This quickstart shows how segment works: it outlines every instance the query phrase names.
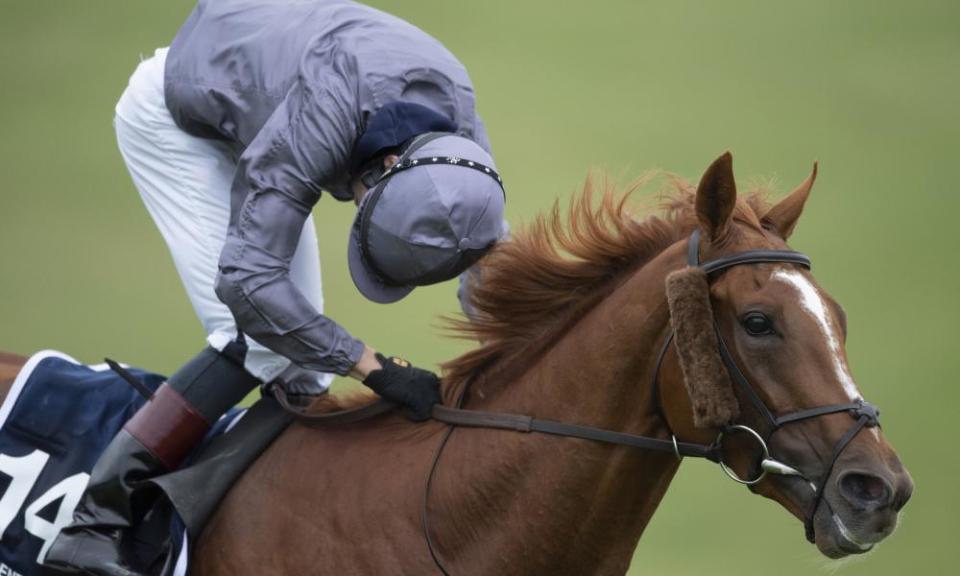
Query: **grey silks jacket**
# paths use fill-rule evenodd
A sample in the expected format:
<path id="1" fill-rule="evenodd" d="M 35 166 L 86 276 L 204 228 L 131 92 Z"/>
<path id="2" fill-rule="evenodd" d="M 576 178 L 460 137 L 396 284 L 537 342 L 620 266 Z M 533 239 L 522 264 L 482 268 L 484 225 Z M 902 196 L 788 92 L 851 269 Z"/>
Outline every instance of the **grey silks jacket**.
<path id="1" fill-rule="evenodd" d="M 490 151 L 485 131 L 475 112 L 473 87 L 464 66 L 435 39 L 410 24 L 372 8 L 341 0 L 201 0 L 173 41 L 166 60 L 165 91 L 167 105 L 178 125 L 192 135 L 235 143 L 239 160 L 232 191 L 231 222 L 221 260 L 216 292 L 232 311 L 241 331 L 306 369 L 346 374 L 359 359 L 364 345 L 333 320 L 317 312 L 292 283 L 287 272 L 306 219 L 324 189 L 340 199 L 352 199 L 349 187 L 352 148 L 371 115 L 386 103 L 402 100 L 427 106 L 453 120 L 459 133 Z"/>

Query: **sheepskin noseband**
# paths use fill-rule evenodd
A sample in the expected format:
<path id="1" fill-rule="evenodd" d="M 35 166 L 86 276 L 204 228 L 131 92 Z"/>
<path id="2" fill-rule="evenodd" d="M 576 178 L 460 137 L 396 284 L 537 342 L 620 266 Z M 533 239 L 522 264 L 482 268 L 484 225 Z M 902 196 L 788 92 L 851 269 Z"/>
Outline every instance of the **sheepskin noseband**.
<path id="1" fill-rule="evenodd" d="M 676 347 L 685 385 L 692 405 L 694 425 L 699 428 L 721 427 L 735 420 L 739 415 L 739 404 L 735 396 L 729 374 L 720 356 L 706 273 L 698 267 L 688 267 L 670 274 L 666 279 L 667 296 Z"/>

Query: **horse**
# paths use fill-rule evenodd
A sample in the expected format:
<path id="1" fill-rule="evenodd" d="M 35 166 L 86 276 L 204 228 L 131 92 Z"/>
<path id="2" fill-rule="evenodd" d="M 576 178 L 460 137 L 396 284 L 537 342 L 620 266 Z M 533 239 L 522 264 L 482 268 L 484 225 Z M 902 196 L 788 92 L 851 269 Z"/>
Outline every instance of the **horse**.
<path id="1" fill-rule="evenodd" d="M 637 220 L 626 206 L 640 182 L 622 191 L 610 184 L 588 180 L 564 217 L 557 205 L 479 261 L 481 281 L 472 294 L 477 317 L 454 325 L 460 335 L 480 342 L 476 348 L 444 365 L 443 404 L 481 411 L 508 412 L 671 441 L 677 453 L 515 431 L 452 427 L 435 420 L 415 424 L 395 413 L 321 430 L 294 422 L 231 488 L 192 550 L 192 573 L 203 576 L 295 574 L 624 575 L 640 538 L 681 463 L 679 446 L 695 443 L 719 449 L 724 470 L 758 494 L 775 501 L 808 526 L 808 538 L 830 559 L 865 552 L 892 533 L 913 488 L 912 480 L 876 423 L 876 414 L 855 408 L 865 404 L 845 361 L 846 317 L 838 304 L 795 262 L 753 260 L 703 277 L 702 304 L 716 326 L 683 332 L 683 307 L 672 300 L 670 284 L 694 260 L 714 261 L 756 250 L 784 251 L 812 188 L 816 173 L 772 207 L 761 192 L 738 196 L 729 152 L 710 165 L 696 187 L 677 179 L 662 213 Z M 319 414 L 354 408 L 371 400 L 362 396 L 320 398 L 309 410 Z M 718 365 L 689 343 L 701 338 L 722 346 L 727 362 Z M 800 415 L 764 438 L 764 416 Z M 22 358 L 0 355 L 0 379 L 10 380 Z"/>

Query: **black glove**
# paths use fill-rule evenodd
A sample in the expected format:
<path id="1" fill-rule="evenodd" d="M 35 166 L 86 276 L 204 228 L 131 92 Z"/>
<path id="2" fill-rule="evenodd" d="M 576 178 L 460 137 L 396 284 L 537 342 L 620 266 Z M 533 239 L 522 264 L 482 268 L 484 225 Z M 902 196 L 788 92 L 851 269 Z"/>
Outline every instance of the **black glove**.
<path id="1" fill-rule="evenodd" d="M 437 375 L 429 371 L 414 367 L 404 360 L 396 357 L 387 358 L 377 352 L 376 357 L 384 368 L 372 371 L 362 382 L 383 398 L 402 404 L 408 408 L 406 412 L 407 417 L 414 421 L 423 421 L 430 418 L 432 406 L 441 402 L 439 387 L 440 381 Z"/>

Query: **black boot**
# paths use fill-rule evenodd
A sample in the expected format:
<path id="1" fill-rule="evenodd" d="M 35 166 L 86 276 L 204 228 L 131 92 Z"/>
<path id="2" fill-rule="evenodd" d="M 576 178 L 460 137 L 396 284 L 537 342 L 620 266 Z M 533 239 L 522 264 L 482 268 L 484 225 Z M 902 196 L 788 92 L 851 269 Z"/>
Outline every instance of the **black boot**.
<path id="1" fill-rule="evenodd" d="M 62 531 L 49 550 L 44 562 L 49 574 L 89 574 L 119 576 L 132 576 L 140 574 L 125 561 L 124 536 L 134 522 L 135 490 L 139 482 L 166 472 L 166 467 L 137 439 L 124 428 L 111 442 L 96 464 L 86 491 L 74 512 L 73 523 Z M 144 409 L 153 408 L 149 403 Z"/>
<path id="2" fill-rule="evenodd" d="M 212 423 L 260 383 L 243 369 L 245 346 L 233 342 L 221 353 L 208 347 L 170 378 L 146 405 L 142 407 L 111 442 L 91 472 L 89 484 L 74 513 L 73 523 L 63 529 L 49 550 L 44 561 L 45 573 L 51 575 L 77 574 L 91 576 L 141 576 L 145 573 L 131 563 L 131 542 L 127 541 L 131 529 L 155 503 L 159 491 L 145 481 L 177 468 L 188 454 L 203 438 Z"/>

